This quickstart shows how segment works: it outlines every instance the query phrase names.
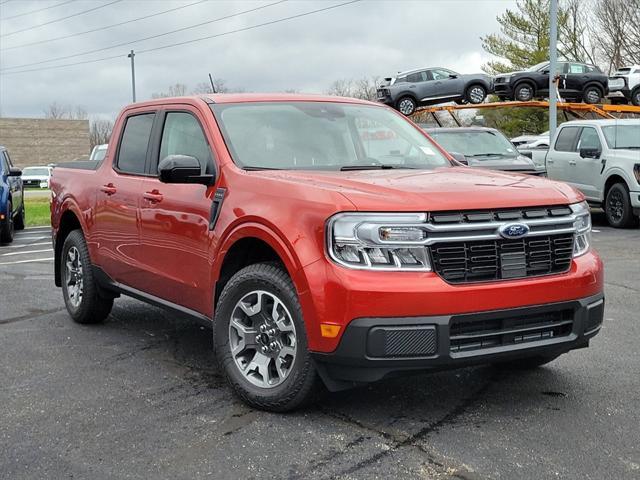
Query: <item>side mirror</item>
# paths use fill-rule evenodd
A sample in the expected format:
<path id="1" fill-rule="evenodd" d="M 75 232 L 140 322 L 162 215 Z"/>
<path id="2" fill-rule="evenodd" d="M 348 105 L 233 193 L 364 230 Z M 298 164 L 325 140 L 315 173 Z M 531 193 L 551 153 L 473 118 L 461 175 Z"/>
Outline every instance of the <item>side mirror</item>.
<path id="1" fill-rule="evenodd" d="M 533 155 L 531 151 L 523 151 L 518 153 L 521 155 L 527 157 L 530 159 L 532 159 Z"/>
<path id="2" fill-rule="evenodd" d="M 8 176 L 13 177 L 20 177 L 22 174 L 22 170 L 18 168 L 14 167 L 11 167 L 9 172 L 8 175 Z"/>
<path id="3" fill-rule="evenodd" d="M 158 166 L 159 178 L 162 183 L 189 184 L 194 184 L 213 185 L 215 178 L 213 175 L 201 175 L 201 166 L 198 160 L 194 156 L 180 155 L 169 155 L 160 162 Z"/>
<path id="4" fill-rule="evenodd" d="M 548 75 L 550 72 L 550 70 L 546 69 L 541 72 L 541 73 L 545 75 Z"/>
<path id="5" fill-rule="evenodd" d="M 456 152 L 449 152 L 449 153 L 457 162 L 462 164 L 464 165 L 468 165 L 468 160 L 464 154 Z"/>
<path id="6" fill-rule="evenodd" d="M 456 74 L 450 74 L 449 77 L 450 79 L 454 79 L 458 78 L 458 75 Z"/>
<path id="7" fill-rule="evenodd" d="M 600 157 L 601 153 L 601 150 L 597 148 L 580 148 L 579 153 L 581 158 L 592 158 L 596 159 Z"/>

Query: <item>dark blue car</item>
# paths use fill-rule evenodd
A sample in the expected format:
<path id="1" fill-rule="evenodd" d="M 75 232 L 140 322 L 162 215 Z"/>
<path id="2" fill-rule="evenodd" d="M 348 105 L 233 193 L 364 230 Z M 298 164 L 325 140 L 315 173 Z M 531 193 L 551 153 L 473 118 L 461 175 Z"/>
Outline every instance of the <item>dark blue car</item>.
<path id="1" fill-rule="evenodd" d="M 7 149 L 0 145 L 0 243 L 9 243 L 13 241 L 14 230 L 19 230 L 24 229 L 25 225 L 24 193 L 20 169 L 13 167 Z"/>

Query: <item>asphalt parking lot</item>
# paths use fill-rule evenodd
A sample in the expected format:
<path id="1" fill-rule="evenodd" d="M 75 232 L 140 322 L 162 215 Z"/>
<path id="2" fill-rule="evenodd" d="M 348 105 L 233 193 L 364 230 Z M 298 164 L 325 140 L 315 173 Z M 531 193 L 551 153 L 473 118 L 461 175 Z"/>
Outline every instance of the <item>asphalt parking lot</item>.
<path id="1" fill-rule="evenodd" d="M 30 229 L 19 233 L 14 244 L 0 248 L 0 478 L 314 478 L 601 479 L 640 479 L 640 358 L 638 347 L 640 328 L 640 229 L 614 230 L 606 227 L 601 214 L 595 214 L 594 244 L 605 261 L 607 306 L 604 327 L 589 349 L 571 352 L 546 367 L 527 373 L 502 372 L 489 366 L 385 381 L 369 387 L 326 396 L 318 405 L 292 414 L 280 415 L 251 410 L 230 393 L 213 362 L 210 331 L 193 321 L 129 299 L 118 299 L 107 323 L 98 327 L 72 324 L 64 309 L 61 292 L 54 287 L 48 229 Z"/>

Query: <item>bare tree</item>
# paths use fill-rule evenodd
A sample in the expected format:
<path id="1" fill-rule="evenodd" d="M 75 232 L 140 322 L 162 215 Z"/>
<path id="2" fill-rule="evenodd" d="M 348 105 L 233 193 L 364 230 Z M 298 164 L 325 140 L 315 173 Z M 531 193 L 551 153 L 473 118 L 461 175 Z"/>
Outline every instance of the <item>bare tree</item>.
<path id="1" fill-rule="evenodd" d="M 52 119 L 84 120 L 88 119 L 88 113 L 84 107 L 80 106 L 63 105 L 53 101 L 44 111 L 45 118 Z"/>
<path id="2" fill-rule="evenodd" d="M 90 126 L 90 130 L 89 134 L 90 144 L 92 150 L 94 146 L 109 143 L 110 138 L 114 125 L 113 121 L 105 119 L 92 119 Z"/>
<path id="3" fill-rule="evenodd" d="M 152 98 L 156 99 L 159 98 L 174 97 L 185 96 L 187 91 L 187 85 L 180 83 L 176 83 L 171 85 L 166 92 L 157 92 L 152 94 Z"/>
<path id="4" fill-rule="evenodd" d="M 379 77 L 374 76 L 372 77 L 363 77 L 359 79 L 341 79 L 334 81 L 326 92 L 327 94 L 332 95 L 350 97 L 367 100 L 375 100 L 377 88 L 379 81 Z"/>
<path id="5" fill-rule="evenodd" d="M 597 0 L 595 7 L 595 21 L 598 36 L 599 52 L 609 71 L 614 70 L 626 64 L 640 63 L 640 0 Z"/>

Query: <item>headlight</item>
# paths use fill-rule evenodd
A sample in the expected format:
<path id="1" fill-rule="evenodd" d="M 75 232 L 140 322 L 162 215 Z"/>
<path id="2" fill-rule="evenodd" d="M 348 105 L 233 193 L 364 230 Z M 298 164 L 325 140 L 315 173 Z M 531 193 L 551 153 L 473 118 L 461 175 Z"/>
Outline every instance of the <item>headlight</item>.
<path id="1" fill-rule="evenodd" d="M 427 247 L 423 245 L 427 237 L 421 226 L 426 220 L 426 213 L 343 213 L 334 216 L 327 222 L 327 248 L 329 256 L 337 263 L 349 268 L 375 270 L 420 271 L 431 271 L 431 267 Z"/>
<path id="2" fill-rule="evenodd" d="M 570 206 L 576 218 L 574 225 L 576 231 L 576 235 L 574 245 L 573 258 L 578 257 L 589 251 L 591 240 L 591 216 L 589 207 L 586 201 L 577 204 L 573 204 Z"/>

